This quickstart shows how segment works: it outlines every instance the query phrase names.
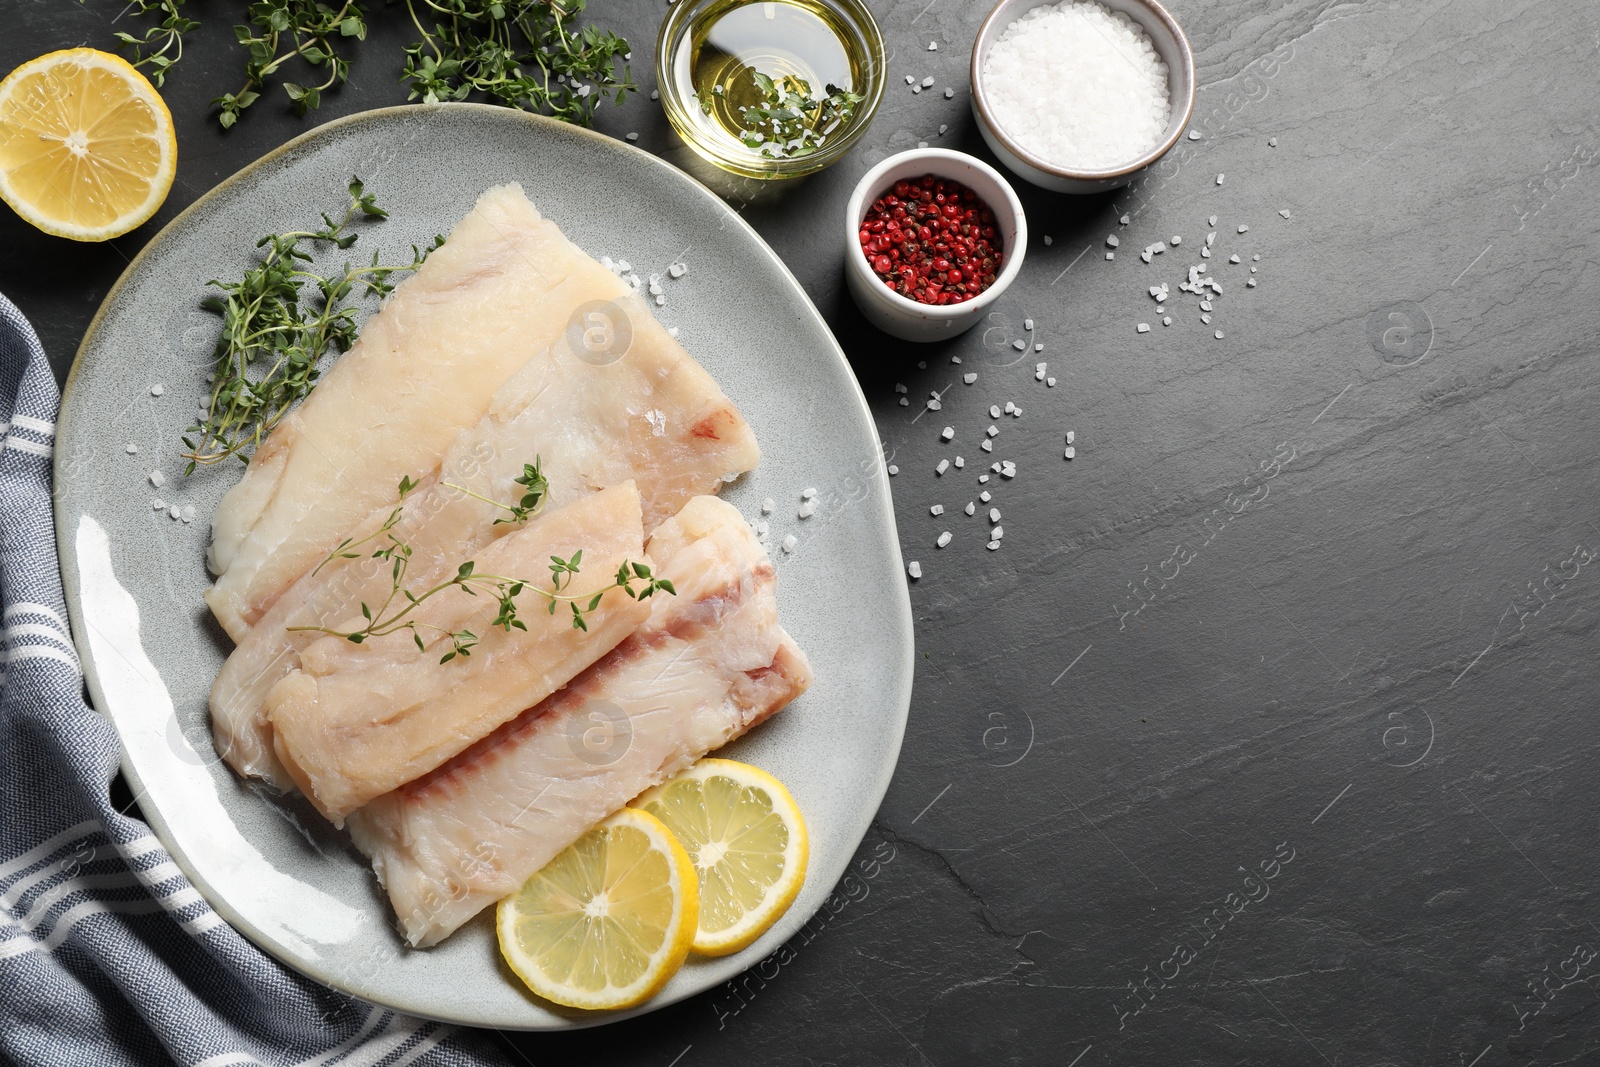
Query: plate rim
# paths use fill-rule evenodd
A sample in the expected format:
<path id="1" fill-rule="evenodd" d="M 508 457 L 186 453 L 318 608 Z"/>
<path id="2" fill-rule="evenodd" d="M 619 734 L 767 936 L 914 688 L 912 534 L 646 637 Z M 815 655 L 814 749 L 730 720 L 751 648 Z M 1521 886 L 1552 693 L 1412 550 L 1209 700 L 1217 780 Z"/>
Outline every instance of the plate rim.
<path id="1" fill-rule="evenodd" d="M 620 151 L 650 164 L 709 203 L 743 232 L 788 282 L 829 344 L 832 354 L 847 373 L 852 399 L 882 457 L 883 440 L 854 370 L 828 324 L 787 264 L 746 220 L 699 180 L 660 156 L 594 130 L 531 113 L 478 102 L 443 102 L 396 105 L 362 111 L 330 120 L 276 146 L 218 182 L 172 218 L 144 244 L 108 290 L 79 343 L 61 390 L 57 437 L 70 436 L 74 427 L 62 424 L 87 353 L 120 295 L 141 271 L 147 258 L 173 234 L 244 178 L 336 130 L 420 113 L 469 114 L 588 138 L 607 151 Z M 834 872 L 810 870 L 808 877 L 831 873 L 830 887 L 843 878 L 882 805 L 897 766 L 910 711 L 915 665 L 914 618 L 886 466 L 878 463 L 872 476 L 883 500 L 880 533 L 887 542 L 897 577 L 891 615 L 902 637 L 898 679 L 903 696 L 892 726 L 887 755 L 867 792 L 871 798 L 852 848 Z M 490 1025 L 480 1019 L 432 1013 L 417 1005 L 370 997 L 313 972 L 306 961 L 280 950 L 201 877 L 186 852 L 176 847 L 165 817 L 160 811 L 140 809 L 145 821 L 185 877 L 236 933 L 289 969 L 343 995 L 435 1022 L 476 1027 Z M 112 712 L 85 635 L 81 581 L 72 535 L 63 519 L 65 495 L 53 490 L 52 518 L 66 606 L 92 707 L 118 731 L 120 769 L 138 797 L 146 791 L 122 738 L 123 726 Z M 671 998 L 659 996 L 638 1006 L 592 1018 L 576 1018 L 558 1013 L 561 1025 L 516 1028 L 524 1032 L 552 1032 L 592 1028 L 639 1016 L 709 992 L 715 984 Z M 52 463 L 52 488 L 60 485 L 63 449 L 57 448 Z M 798 926 L 803 927 L 821 908 L 827 897 Z"/>

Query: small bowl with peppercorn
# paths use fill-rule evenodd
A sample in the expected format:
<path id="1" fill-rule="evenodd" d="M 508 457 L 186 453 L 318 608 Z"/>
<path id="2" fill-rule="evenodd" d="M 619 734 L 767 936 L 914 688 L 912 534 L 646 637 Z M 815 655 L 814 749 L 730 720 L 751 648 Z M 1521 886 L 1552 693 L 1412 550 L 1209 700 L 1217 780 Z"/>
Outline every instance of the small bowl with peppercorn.
<path id="1" fill-rule="evenodd" d="M 885 332 L 908 341 L 925 342 L 954 337 L 977 323 L 1020 271 L 1028 241 L 1024 209 L 1010 184 L 993 168 L 971 156 L 951 150 L 928 148 L 903 152 L 878 163 L 859 182 L 846 208 L 846 276 L 851 295 L 867 320 Z"/>

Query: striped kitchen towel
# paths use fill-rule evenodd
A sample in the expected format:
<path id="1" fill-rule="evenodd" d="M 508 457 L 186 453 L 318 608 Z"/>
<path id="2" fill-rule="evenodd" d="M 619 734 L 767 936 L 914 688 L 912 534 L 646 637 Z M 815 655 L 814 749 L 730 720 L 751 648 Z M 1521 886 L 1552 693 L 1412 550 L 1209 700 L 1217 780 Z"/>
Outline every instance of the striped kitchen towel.
<path id="1" fill-rule="evenodd" d="M 12 304 L 0 295 L 0 694 L 0 1063 L 94 1067 L 151 1064 L 370 1067 L 500 1064 L 506 1061 L 483 1035 L 406 1016 L 343 996 L 279 965 L 232 929 L 193 888 L 143 822 L 117 813 L 108 794 L 120 760 L 114 728 L 85 703 L 81 672 L 68 625 L 55 548 L 51 490 L 51 456 L 59 392 L 33 330 Z"/>

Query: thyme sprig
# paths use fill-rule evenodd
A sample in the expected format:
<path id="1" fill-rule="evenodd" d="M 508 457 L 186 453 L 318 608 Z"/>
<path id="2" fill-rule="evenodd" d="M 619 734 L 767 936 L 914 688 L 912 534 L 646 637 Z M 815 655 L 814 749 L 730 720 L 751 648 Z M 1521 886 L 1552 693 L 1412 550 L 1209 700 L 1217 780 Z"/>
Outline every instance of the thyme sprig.
<path id="1" fill-rule="evenodd" d="M 566 121 L 589 126 L 599 102 L 608 98 L 619 104 L 637 88 L 631 78 L 629 42 L 615 33 L 592 26 L 573 27 L 587 0 L 405 0 L 405 10 L 421 39 L 404 48 L 401 79 L 410 85 L 410 98 L 433 102 L 468 99 L 473 93 L 506 106 L 548 114 Z M 365 40 L 371 16 L 362 0 L 253 0 L 246 9 L 246 22 L 234 26 L 234 37 L 246 54 L 245 75 L 241 88 L 214 98 L 218 120 L 225 129 L 235 124 L 292 61 L 300 60 L 318 74 L 305 84 L 284 80 L 281 86 L 299 116 L 319 107 L 322 93 L 346 81 L 354 43 Z M 147 67 L 158 86 L 182 54 L 183 36 L 200 25 L 179 12 L 187 0 L 131 0 L 137 14 L 161 19 L 141 36 L 125 32 L 114 33 L 137 65 Z"/>
<path id="2" fill-rule="evenodd" d="M 422 39 L 406 48 L 402 79 L 411 84 L 410 98 L 433 102 L 466 99 L 475 92 L 507 106 L 550 114 L 562 120 L 588 126 L 599 101 L 610 99 L 619 106 L 635 88 L 627 61 L 631 55 L 629 43 L 617 34 L 590 25 L 575 31 L 570 24 L 585 8 L 586 0 L 406 0 L 406 7 Z M 431 30 L 424 26 L 424 15 L 434 23 Z"/>
<path id="3" fill-rule="evenodd" d="M 186 18 L 179 11 L 186 0 L 132 0 L 131 6 L 137 15 L 160 16 L 159 25 L 146 27 L 143 37 L 117 30 L 114 37 L 132 52 L 132 66 L 147 68 L 151 79 L 157 87 L 163 86 L 166 72 L 182 58 L 184 35 L 199 26 L 198 21 Z"/>
<path id="4" fill-rule="evenodd" d="M 348 184 L 349 204 L 338 221 L 323 212 L 321 229 L 269 235 L 256 244 L 267 249 L 258 265 L 246 270 L 238 282 L 210 281 L 224 295 L 207 297 L 201 305 L 223 316 L 223 326 L 215 351 L 212 393 L 204 415 L 185 432 L 187 471 L 234 456 L 248 463 L 248 454 L 296 402 L 311 391 L 320 375 L 319 362 L 328 348 L 347 351 L 357 337 L 356 307 L 344 302 L 353 295 L 387 296 L 395 288 L 390 275 L 416 270 L 445 239 L 440 235 L 424 250 L 413 246 L 410 263 L 382 266 L 375 251 L 370 265 L 354 267 L 347 263 L 341 272 L 325 276 L 305 268 L 313 257 L 300 246 L 302 242 L 331 244 L 344 251 L 355 245 L 359 235 L 350 226 L 357 217 L 380 219 L 388 217 L 357 177 Z M 303 303 L 302 287 L 312 282 L 319 299 Z"/>
<path id="5" fill-rule="evenodd" d="M 507 523 L 522 523 L 542 510 L 549 491 L 549 484 L 540 467 L 540 460 L 537 455 L 533 464 L 524 464 L 522 475 L 513 479 L 514 484 L 523 486 L 526 490 L 517 504 L 505 504 L 453 483 L 442 483 L 447 487 L 506 511 L 509 517 L 498 517 L 492 525 Z"/>
<path id="6" fill-rule="evenodd" d="M 631 599 L 644 600 L 658 592 L 677 595 L 672 582 L 655 576 L 647 564 L 624 560 L 611 584 L 589 594 L 570 593 L 571 582 L 580 574 L 583 552 L 579 548 L 568 559 L 551 555 L 549 589 L 525 579 L 478 572 L 474 561 L 463 562 L 453 576 L 417 594 L 406 586 L 406 577 L 414 550 L 393 533 L 405 506 L 405 496 L 417 486 L 408 476 L 400 482 L 400 501 L 380 529 L 358 542 L 347 538 L 319 564 L 317 570 L 334 559 L 356 559 L 362 554 L 353 550 L 382 537 L 386 542 L 370 553 L 371 558 L 390 562 L 391 589 L 376 610 L 363 600 L 360 607 L 365 626 L 345 632 L 324 626 L 290 626 L 291 631 L 326 633 L 357 644 L 408 629 L 419 652 L 427 649 L 422 630 L 433 630 L 450 640 L 450 648 L 439 660 L 442 665 L 458 657 L 468 657 L 481 638 L 470 629 L 451 630 L 411 618 L 418 606 L 453 587 L 472 597 L 483 593 L 495 599 L 498 608 L 491 625 L 505 631 L 528 630 L 519 613 L 517 597 L 528 591 L 545 599 L 547 613 L 553 616 L 563 604 L 570 611 L 573 628 L 588 632 L 587 615 L 597 609 L 607 593 L 619 588 Z M 542 498 L 531 505 L 532 484 L 516 479 L 530 489 L 519 505 L 501 505 L 524 514 L 511 521 L 524 522 L 542 505 Z M 541 482 L 537 461 L 524 466 L 524 477 Z"/>
<path id="7" fill-rule="evenodd" d="M 738 107 L 741 130 L 739 136 L 744 145 L 768 159 L 797 158 L 813 154 L 823 146 L 831 135 L 854 116 L 855 108 L 866 96 L 828 84 L 824 95 L 816 97 L 806 79 L 791 75 L 775 79 L 752 69 L 750 73 L 762 104 Z M 709 114 L 713 106 L 712 101 L 701 99 L 702 109 Z M 726 90 L 720 85 L 713 89 L 714 96 L 726 96 Z"/>

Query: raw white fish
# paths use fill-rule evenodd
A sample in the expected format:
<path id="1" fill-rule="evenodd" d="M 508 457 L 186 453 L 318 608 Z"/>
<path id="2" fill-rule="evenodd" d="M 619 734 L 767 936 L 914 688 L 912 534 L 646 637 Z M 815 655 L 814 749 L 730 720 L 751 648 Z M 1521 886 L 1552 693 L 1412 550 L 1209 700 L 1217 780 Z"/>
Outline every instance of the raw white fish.
<path id="1" fill-rule="evenodd" d="M 266 698 L 265 714 L 273 726 L 276 755 L 313 804 L 336 824 L 362 804 L 428 772 L 557 690 L 621 642 L 651 614 L 651 600 L 630 598 L 623 589 L 611 589 L 585 617 L 587 631 L 575 627 L 567 603 L 548 613 L 547 600 L 528 587 L 516 599 L 523 628 L 506 629 L 492 624 L 500 604 L 491 593 L 449 589 L 419 603 L 410 616 L 427 648 L 418 650 L 411 631 L 402 630 L 358 644 L 328 635 L 303 649 L 301 666 L 276 684 Z M 581 499 L 489 544 L 474 559 L 476 574 L 526 580 L 529 586 L 549 587 L 551 557 L 570 560 L 581 548 L 581 569 L 561 591 L 589 608 L 590 598 L 611 586 L 624 562 L 645 563 L 639 493 L 631 481 Z M 470 655 L 440 662 L 453 645 L 448 634 L 464 629 L 478 636 Z M 344 633 L 362 626 L 359 613 L 334 627 Z"/>
<path id="2" fill-rule="evenodd" d="M 252 458 L 241 481 L 226 494 L 216 513 L 208 559 L 217 580 L 205 596 L 229 636 L 238 641 L 291 583 L 315 566 L 351 528 L 391 497 L 401 477 L 430 473 L 460 431 L 479 422 L 496 391 L 520 366 L 558 341 L 581 304 L 618 298 L 628 291 L 621 281 L 570 243 L 553 222 L 543 218 L 515 184 L 489 189 L 416 274 L 403 281 L 381 310 L 366 322 L 356 344 L 333 364 L 310 396 L 269 434 Z"/>
<path id="3" fill-rule="evenodd" d="M 713 497 L 699 497 L 659 528 L 647 546 L 661 575 L 674 582 L 679 595 L 655 600 L 647 623 L 553 697 L 523 713 L 425 777 L 369 803 L 347 822 L 358 846 L 371 857 L 409 942 L 417 946 L 434 945 L 491 903 L 512 891 L 585 831 L 636 796 L 761 722 L 808 688 L 812 676 L 804 656 L 778 624 L 773 566 L 737 509 Z"/>
<path id="4" fill-rule="evenodd" d="M 717 491 L 726 475 L 753 470 L 761 457 L 753 433 L 731 401 L 634 296 L 628 294 L 604 309 L 613 340 L 622 329 L 629 335 L 625 349 L 614 362 L 577 359 L 564 340 L 531 359 L 497 391 L 486 415 L 452 442 L 436 475 L 421 478 L 421 486 L 408 496 L 395 536 L 412 548 L 411 581 L 424 587 L 444 578 L 483 545 L 511 530 L 504 511 L 452 487 L 456 485 L 494 501 L 515 501 L 525 490 L 513 481 L 536 456 L 550 485 L 548 508 L 567 504 L 599 489 L 631 479 L 639 485 L 646 533 L 694 496 Z M 211 708 L 216 749 L 242 775 L 266 778 L 285 790 L 294 786 L 274 755 L 270 727 L 261 713 L 266 692 L 299 664 L 299 652 L 314 638 L 289 626 L 328 625 L 387 595 L 388 565 L 370 556 L 371 544 L 354 560 L 336 560 L 293 583 L 240 639 L 213 685 Z M 348 535 L 357 540 L 381 526 L 395 504 L 391 494 Z"/>

